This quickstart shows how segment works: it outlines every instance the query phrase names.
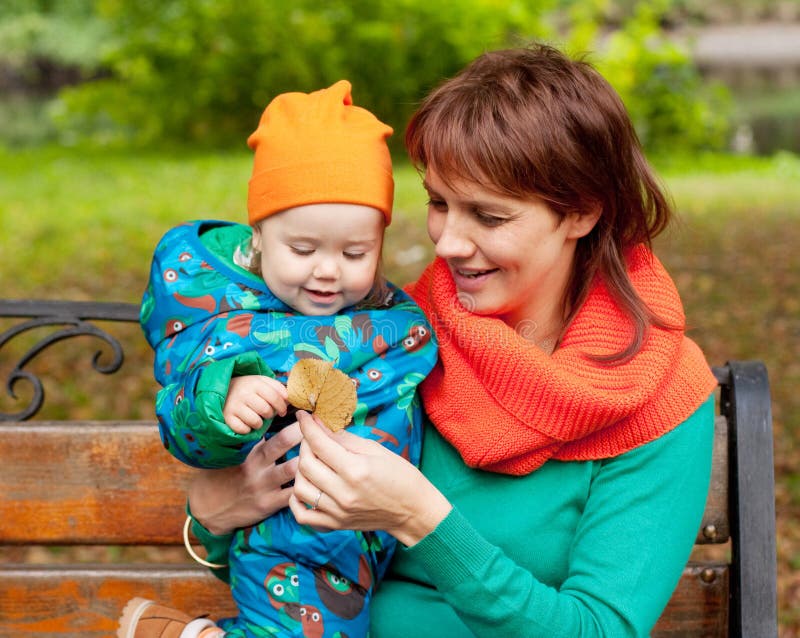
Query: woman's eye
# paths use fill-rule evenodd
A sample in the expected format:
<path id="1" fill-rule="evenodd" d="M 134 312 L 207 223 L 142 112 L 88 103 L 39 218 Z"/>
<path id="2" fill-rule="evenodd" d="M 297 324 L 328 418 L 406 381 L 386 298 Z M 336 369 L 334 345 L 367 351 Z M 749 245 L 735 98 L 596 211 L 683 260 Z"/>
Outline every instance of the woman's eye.
<path id="1" fill-rule="evenodd" d="M 445 201 L 433 198 L 430 198 L 427 203 L 427 206 L 437 211 L 443 212 L 447 211 L 447 205 Z"/>
<path id="2" fill-rule="evenodd" d="M 504 223 L 507 220 L 504 218 L 495 216 L 484 212 L 478 209 L 473 210 L 473 214 L 478 221 L 482 224 L 489 227 L 494 226 L 498 226 Z"/>

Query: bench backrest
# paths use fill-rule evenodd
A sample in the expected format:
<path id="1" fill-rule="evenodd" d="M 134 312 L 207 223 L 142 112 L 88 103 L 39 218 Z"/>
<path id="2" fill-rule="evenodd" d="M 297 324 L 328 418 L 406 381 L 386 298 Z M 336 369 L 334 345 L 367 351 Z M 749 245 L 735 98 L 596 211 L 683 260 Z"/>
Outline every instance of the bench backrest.
<path id="1" fill-rule="evenodd" d="M 235 613 L 227 587 L 198 565 L 165 563 L 158 552 L 147 552 L 147 548 L 181 546 L 186 484 L 191 471 L 163 450 L 154 422 L 88 421 L 22 421 L 36 411 L 43 397 L 36 394 L 30 406 L 15 414 L 0 414 L 0 551 L 6 560 L 0 567 L 0 636 L 71 636 L 89 638 L 113 635 L 122 605 L 133 596 L 145 596 L 190 612 L 206 611 L 213 617 Z M 769 388 L 765 366 L 758 361 L 731 362 L 714 370 L 720 385 L 712 483 L 694 554 L 652 636 L 777 636 L 776 562 L 772 431 Z M 30 324 L 67 325 L 60 333 L 85 334 L 93 319 L 135 321 L 139 310 L 131 304 L 83 304 L 0 300 L 0 317 L 20 317 L 23 322 L 0 334 L 0 365 L 4 344 Z M 70 552 L 45 551 L 45 563 L 12 562 L 15 547 L 107 546 L 110 558 L 117 546 L 142 546 L 142 559 L 136 562 L 87 564 L 61 558 Z M 50 343 L 34 346 L 13 368 L 6 383 L 10 389 L 21 375 L 37 386 L 24 366 Z M 113 337 L 98 335 L 117 349 Z"/>

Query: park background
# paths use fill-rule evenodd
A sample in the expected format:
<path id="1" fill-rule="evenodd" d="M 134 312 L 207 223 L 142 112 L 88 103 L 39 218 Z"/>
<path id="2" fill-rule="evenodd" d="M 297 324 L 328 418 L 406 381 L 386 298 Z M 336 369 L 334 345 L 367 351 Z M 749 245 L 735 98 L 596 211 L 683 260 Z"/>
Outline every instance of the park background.
<path id="1" fill-rule="evenodd" d="M 139 302 L 154 245 L 167 228 L 186 219 L 213 218 L 244 221 L 251 159 L 245 140 L 271 96 L 289 90 L 313 91 L 344 77 L 353 81 L 354 101 L 371 109 L 393 126 L 397 192 L 385 256 L 388 276 L 402 284 L 416 277 L 432 253 L 424 228 L 425 196 L 401 149 L 404 124 L 422 95 L 482 51 L 543 39 L 574 53 L 585 52 L 622 95 L 650 157 L 674 197 L 681 219 L 656 242 L 656 250 L 673 276 L 685 302 L 690 332 L 714 365 L 729 359 L 762 359 L 768 367 L 773 392 L 781 638 L 800 636 L 800 397 L 800 222 L 800 0 L 528 0 L 330 0 L 326 2 L 262 0 L 7 0 L 0 7 L 0 279 L 3 297 Z M 100 378 L 90 367 L 95 344 L 59 344 L 28 366 L 44 378 L 47 400 L 37 418 L 153 418 L 152 355 L 133 326 L 113 329 L 125 339 L 128 359 L 115 379 Z M 61 553 L 98 560 L 90 547 L 40 551 L 21 547 L 5 558 L 51 561 Z M 4 380 L 24 349 L 25 343 L 0 349 L 0 378 Z M 14 387 L 18 400 L 2 392 L 0 412 L 13 412 L 30 397 L 22 383 Z"/>

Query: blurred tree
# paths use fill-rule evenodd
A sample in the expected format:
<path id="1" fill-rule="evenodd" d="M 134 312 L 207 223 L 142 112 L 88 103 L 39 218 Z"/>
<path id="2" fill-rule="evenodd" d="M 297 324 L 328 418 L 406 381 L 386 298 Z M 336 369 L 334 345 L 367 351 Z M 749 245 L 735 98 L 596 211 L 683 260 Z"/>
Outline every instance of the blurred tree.
<path id="1" fill-rule="evenodd" d="M 480 52 L 543 31 L 537 15 L 520 2 L 501 0 L 454 0 L 444 9 L 422 0 L 350 0 L 271 2 L 260 0 L 144 0 L 134 3 L 117 0 L 99 0 L 97 10 L 116 36 L 104 59 L 113 76 L 63 92 L 63 124 L 89 131 L 101 123 L 116 122 L 127 137 L 144 144 L 159 140 L 219 145 L 241 145 L 270 99 L 280 91 L 312 91 L 344 78 L 352 80 L 355 101 L 377 113 L 400 131 L 418 99 L 426 90 Z M 100 126 L 106 135 L 112 129 Z"/>
<path id="2" fill-rule="evenodd" d="M 96 71 L 100 64 L 98 45 L 108 36 L 103 23 L 93 15 L 93 0 L 73 0 L 69 2 L 55 2 L 51 0 L 5 0 L 0 7 L 0 84 L 5 91 L 40 92 L 66 83 L 84 80 Z"/>
<path id="3" fill-rule="evenodd" d="M 288 2 L 253 0 L 79 0 L 70 2 L 11 0 L 0 12 L 0 51 L 15 33 L 16 45 L 0 54 L 0 64 L 16 51 L 22 65 L 40 52 L 63 60 L 71 49 L 95 78 L 63 90 L 51 111 L 64 140 L 143 145 L 183 144 L 242 147 L 268 101 L 281 91 L 313 91 L 344 77 L 352 81 L 355 102 L 371 109 L 396 129 L 392 144 L 399 150 L 404 124 L 425 92 L 485 50 L 522 44 L 534 38 L 550 40 L 574 53 L 595 51 L 590 59 L 598 65 L 625 100 L 645 144 L 650 150 L 712 148 L 724 144 L 727 104 L 717 94 L 707 91 L 687 52 L 663 37 L 658 24 L 678 0 L 638 1 L 615 18 L 615 32 L 607 32 L 607 18 L 618 3 L 605 0 L 453 0 L 444 5 L 426 0 L 299 0 Z M 65 44 L 53 25 L 78 25 L 87 25 L 77 44 Z M 71 37 L 81 30 L 72 26 L 64 31 Z M 50 26 L 25 27 L 43 21 Z"/>
<path id="4" fill-rule="evenodd" d="M 637 4 L 630 15 L 623 20 L 620 28 L 611 33 L 603 46 L 598 68 L 620 94 L 631 115 L 641 141 L 648 150 L 659 153 L 667 153 L 676 150 L 722 149 L 726 146 L 730 127 L 729 118 L 732 106 L 727 90 L 720 85 L 704 82 L 692 61 L 688 50 L 668 38 L 660 26 L 663 19 L 668 13 L 675 0 L 652 0 Z"/>

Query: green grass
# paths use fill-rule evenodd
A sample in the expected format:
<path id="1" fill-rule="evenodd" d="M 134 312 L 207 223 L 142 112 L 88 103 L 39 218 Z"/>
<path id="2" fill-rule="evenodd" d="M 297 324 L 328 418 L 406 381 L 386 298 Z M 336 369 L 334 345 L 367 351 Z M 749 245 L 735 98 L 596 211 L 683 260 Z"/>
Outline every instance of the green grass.
<path id="1" fill-rule="evenodd" d="M 246 152 L 223 154 L 175 153 L 168 155 L 49 148 L 41 150 L 0 151 L 0 250 L 4 258 L 4 296 L 67 297 L 85 299 L 106 298 L 137 302 L 153 245 L 167 228 L 185 219 L 210 218 L 244 221 L 246 217 L 246 191 L 252 157 Z M 734 218 L 739 222 L 800 211 L 800 159 L 787 154 L 771 158 L 745 158 L 713 156 L 665 160 L 658 165 L 688 226 L 699 216 L 712 232 L 724 232 L 724 226 L 714 227 L 714 219 Z M 388 266 L 398 280 L 415 276 L 414 253 L 429 254 L 423 219 L 425 197 L 414 169 L 400 162 L 396 171 L 397 187 L 395 221 L 389 232 Z M 394 246 L 403 253 L 393 264 Z M 407 251 L 409 239 L 416 249 Z"/>
<path id="2" fill-rule="evenodd" d="M 737 218 L 792 211 L 800 215 L 800 157 L 783 152 L 770 157 L 750 157 L 730 155 L 700 155 L 692 157 L 668 158 L 655 162 L 660 174 L 674 198 L 681 214 L 691 219 L 699 216 L 718 215 Z"/>
<path id="3" fill-rule="evenodd" d="M 714 364 L 730 359 L 760 358 L 767 364 L 771 379 L 775 436 L 782 633 L 800 632 L 800 576 L 795 568 L 800 560 L 800 462 L 800 396 L 800 250 L 800 158 L 785 153 L 770 158 L 704 156 L 659 159 L 656 163 L 677 204 L 681 221 L 656 242 L 656 250 L 675 279 L 685 304 L 692 335 Z M 0 243 L 2 296 L 110 300 L 138 302 L 144 287 L 153 246 L 168 228 L 186 219 L 211 218 L 244 221 L 251 157 L 247 152 L 226 154 L 89 152 L 76 149 L 50 148 L 17 152 L 0 151 Z M 151 355 L 136 326 L 114 327 L 128 344 L 125 371 L 111 381 L 91 371 L 91 351 L 85 344 L 59 344 L 28 366 L 46 378 L 47 403 L 41 418 L 151 418 L 155 387 L 151 375 Z M 387 236 L 386 269 L 389 276 L 402 284 L 416 276 L 432 253 L 424 228 L 425 196 L 413 168 L 398 162 L 395 214 Z M 0 351 L 0 379 L 5 380 L 9 367 L 20 355 L 8 348 Z M 4 394 L 0 396 L 0 410 L 19 409 Z M 28 391 L 21 382 L 18 389 L 23 402 Z"/>
<path id="4" fill-rule="evenodd" d="M 738 109 L 742 114 L 746 114 L 752 117 L 797 117 L 800 112 L 800 88 L 782 89 L 776 88 L 772 90 L 760 90 L 740 96 Z"/>
<path id="5" fill-rule="evenodd" d="M 31 295 L 32 291 L 47 297 L 106 298 L 135 302 L 140 294 L 150 252 L 161 234 L 170 226 L 182 220 L 201 217 L 242 218 L 250 160 L 245 156 L 165 156 L 117 153 L 107 154 L 65 150 L 54 148 L 41 151 L 28 150 L 0 155 L 0 223 L 5 275 L 13 286 L 3 294 Z"/>
<path id="6" fill-rule="evenodd" d="M 138 301 L 149 264 L 149 256 L 159 237 L 171 226 L 188 219 L 214 218 L 246 222 L 246 194 L 252 159 L 250 153 L 226 154 L 129 154 L 49 148 L 44 150 L 0 151 L 0 252 L 3 256 L 4 297 L 34 296 Z M 424 196 L 417 173 L 406 165 L 397 172 L 397 200 L 394 229 L 414 222 L 415 228 L 403 227 L 399 233 L 425 239 L 419 220 L 424 211 Z"/>

